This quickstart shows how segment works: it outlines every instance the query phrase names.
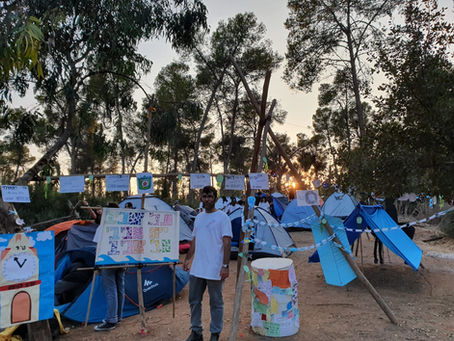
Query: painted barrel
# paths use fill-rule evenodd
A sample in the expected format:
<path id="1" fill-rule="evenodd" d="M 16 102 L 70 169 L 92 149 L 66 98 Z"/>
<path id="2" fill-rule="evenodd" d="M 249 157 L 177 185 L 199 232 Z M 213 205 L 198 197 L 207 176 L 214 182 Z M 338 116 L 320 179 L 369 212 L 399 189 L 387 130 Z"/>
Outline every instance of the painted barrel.
<path id="1" fill-rule="evenodd" d="M 251 323 L 251 327 L 254 332 L 260 335 L 271 337 L 283 337 L 293 335 L 297 333 L 299 329 L 299 318 L 297 282 L 292 260 L 285 258 L 262 258 L 253 261 L 251 264 L 251 292 L 252 296 Z"/>

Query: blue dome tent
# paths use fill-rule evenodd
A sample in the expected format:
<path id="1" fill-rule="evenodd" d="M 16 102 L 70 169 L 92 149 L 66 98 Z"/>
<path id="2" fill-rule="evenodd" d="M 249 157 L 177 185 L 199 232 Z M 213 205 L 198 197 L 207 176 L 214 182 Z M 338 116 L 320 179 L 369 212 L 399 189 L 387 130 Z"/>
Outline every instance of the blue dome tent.
<path id="1" fill-rule="evenodd" d="M 312 222 L 317 219 L 317 217 L 314 211 L 311 206 L 297 206 L 297 199 L 293 199 L 287 207 L 282 216 L 281 221 L 282 224 L 287 224 L 291 223 L 293 228 L 300 229 L 305 229 L 310 230 Z M 293 225 L 296 221 L 298 223 Z"/>
<path id="2" fill-rule="evenodd" d="M 324 215 L 336 217 L 344 219 L 350 215 L 354 211 L 357 204 L 356 200 L 349 194 L 345 194 L 341 192 L 335 192 L 329 196 L 324 203 L 321 209 L 321 213 Z"/>
<path id="3" fill-rule="evenodd" d="M 289 248 L 294 246 L 294 243 L 291 237 L 285 229 L 280 226 L 278 221 L 269 213 L 265 210 L 257 207 L 254 210 L 254 219 L 258 222 L 256 225 L 256 231 L 254 237 L 264 242 L 259 243 L 255 243 L 251 254 L 253 258 L 268 257 L 285 257 L 288 253 L 284 251 L 280 251 L 278 247 L 285 248 Z M 229 215 L 232 225 L 233 238 L 232 239 L 232 250 L 233 252 L 237 251 L 240 240 L 240 233 L 241 231 L 244 212 L 242 208 L 236 210 Z"/>

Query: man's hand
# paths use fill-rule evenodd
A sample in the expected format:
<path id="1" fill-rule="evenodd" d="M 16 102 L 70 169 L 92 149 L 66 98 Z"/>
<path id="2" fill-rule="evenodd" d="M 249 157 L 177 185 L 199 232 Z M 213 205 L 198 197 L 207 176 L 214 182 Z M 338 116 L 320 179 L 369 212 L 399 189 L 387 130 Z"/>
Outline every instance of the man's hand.
<path id="1" fill-rule="evenodd" d="M 183 270 L 185 271 L 189 271 L 190 269 L 190 264 L 189 266 L 190 260 L 186 258 L 183 263 Z"/>
<path id="2" fill-rule="evenodd" d="M 222 280 L 226 279 L 229 275 L 229 268 L 226 268 L 222 267 L 220 272 L 221 280 Z"/>

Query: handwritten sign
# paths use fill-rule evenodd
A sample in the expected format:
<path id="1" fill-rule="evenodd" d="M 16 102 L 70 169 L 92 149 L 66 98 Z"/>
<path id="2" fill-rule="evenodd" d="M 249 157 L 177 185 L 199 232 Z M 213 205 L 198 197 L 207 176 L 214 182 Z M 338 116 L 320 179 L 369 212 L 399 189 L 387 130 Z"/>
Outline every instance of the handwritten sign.
<path id="1" fill-rule="evenodd" d="M 245 180 L 244 182 L 245 176 L 243 175 L 225 175 L 225 189 L 228 190 L 244 190 L 245 184 Z"/>
<path id="2" fill-rule="evenodd" d="M 30 197 L 29 190 L 28 186 L 3 185 L 1 186 L 2 196 L 2 200 L 5 202 L 30 203 Z"/>
<path id="3" fill-rule="evenodd" d="M 249 178 L 251 189 L 269 189 L 269 183 L 268 174 L 264 173 L 249 173 Z"/>
<path id="4" fill-rule="evenodd" d="M 53 316 L 54 300 L 54 234 L 50 231 L 28 233 L 6 234 L 0 236 L 1 259 L 0 264 L 0 328 L 5 328 L 14 325 L 48 319 Z"/>
<path id="5" fill-rule="evenodd" d="M 130 180 L 130 176 L 128 175 L 106 175 L 105 179 L 106 183 L 106 190 L 107 192 L 120 191 L 129 191 Z"/>
<path id="6" fill-rule="evenodd" d="M 209 174 L 201 173 L 191 173 L 190 176 L 190 188 L 193 189 L 198 189 L 211 185 L 210 176 Z"/>
<path id="7" fill-rule="evenodd" d="M 318 206 L 319 204 L 319 198 L 318 191 L 316 190 L 302 190 L 300 191 L 296 191 L 297 201 L 297 206 Z"/>
<path id="8" fill-rule="evenodd" d="M 137 175 L 136 173 L 137 185 L 138 192 L 139 194 L 150 193 L 154 193 L 153 182 L 153 177 L 151 173 L 138 173 Z"/>
<path id="9" fill-rule="evenodd" d="M 84 176 L 62 176 L 58 179 L 60 179 L 60 193 L 75 193 L 84 192 Z"/>
<path id="10" fill-rule="evenodd" d="M 96 254 L 96 265 L 131 264 L 165 262 L 174 262 L 178 261 L 179 255 L 179 212 L 171 211 L 155 211 L 108 208 L 104 208 L 100 226 L 100 241 L 98 242 Z"/>

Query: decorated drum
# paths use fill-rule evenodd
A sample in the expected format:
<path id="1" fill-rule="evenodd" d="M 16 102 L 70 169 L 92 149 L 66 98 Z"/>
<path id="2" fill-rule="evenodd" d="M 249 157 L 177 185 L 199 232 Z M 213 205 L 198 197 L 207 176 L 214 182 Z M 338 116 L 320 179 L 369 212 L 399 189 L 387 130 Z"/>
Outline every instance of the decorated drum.
<path id="1" fill-rule="evenodd" d="M 298 294 L 296 278 L 292 260 L 285 258 L 264 258 L 255 260 L 251 264 L 251 292 L 252 296 L 251 323 L 252 330 L 257 334 L 270 337 L 282 337 L 296 334 L 299 329 L 299 323 Z"/>

